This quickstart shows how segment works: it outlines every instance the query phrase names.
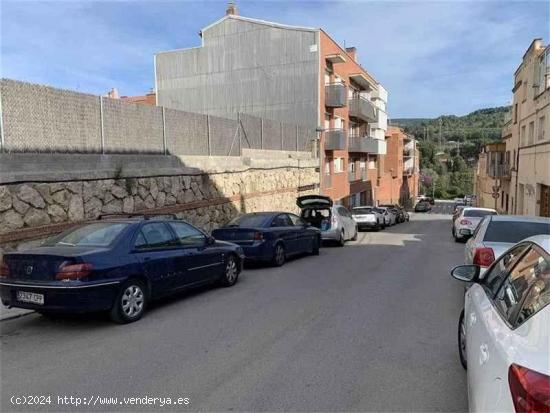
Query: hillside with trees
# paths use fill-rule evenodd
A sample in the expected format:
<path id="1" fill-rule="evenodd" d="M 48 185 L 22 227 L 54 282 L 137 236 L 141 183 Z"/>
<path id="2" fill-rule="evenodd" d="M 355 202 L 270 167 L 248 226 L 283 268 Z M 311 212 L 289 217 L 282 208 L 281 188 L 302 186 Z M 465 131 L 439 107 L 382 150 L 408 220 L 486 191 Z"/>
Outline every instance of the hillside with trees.
<path id="1" fill-rule="evenodd" d="M 402 127 L 406 133 L 413 135 L 419 142 L 421 178 L 421 192 L 431 194 L 433 190 L 437 198 L 451 198 L 473 193 L 474 168 L 479 153 L 485 144 L 500 140 L 502 128 L 509 110 L 507 106 L 491 108 L 477 110 L 464 116 L 445 115 L 434 119 L 423 118 L 393 119 L 390 124 Z"/>

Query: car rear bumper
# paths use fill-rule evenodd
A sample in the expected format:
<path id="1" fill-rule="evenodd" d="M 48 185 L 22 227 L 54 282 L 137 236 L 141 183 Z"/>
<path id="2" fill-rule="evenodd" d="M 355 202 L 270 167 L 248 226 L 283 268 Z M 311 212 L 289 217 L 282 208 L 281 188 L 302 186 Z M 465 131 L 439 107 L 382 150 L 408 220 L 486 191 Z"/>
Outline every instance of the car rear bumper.
<path id="1" fill-rule="evenodd" d="M 21 308 L 56 312 L 69 312 L 80 313 L 107 310 L 111 308 L 118 291 L 119 281 L 113 281 L 97 283 L 85 283 L 62 286 L 56 284 L 42 284 L 2 281 L 0 283 L 0 297 L 4 305 Z M 17 297 L 17 291 L 33 293 L 42 295 L 44 303 L 40 304 L 19 301 Z"/>
<path id="2" fill-rule="evenodd" d="M 256 242 L 250 245 L 240 245 L 242 249 L 244 254 L 245 260 L 250 261 L 270 261 L 273 257 L 273 250 L 267 242 L 264 241 L 260 242 Z"/>
<path id="3" fill-rule="evenodd" d="M 321 239 L 325 241 L 336 241 L 340 240 L 341 230 L 338 228 L 334 228 L 336 229 L 332 229 L 321 231 Z"/>
<path id="4" fill-rule="evenodd" d="M 363 229 L 378 228 L 379 226 L 380 225 L 376 222 L 369 222 L 365 221 L 363 222 L 356 222 L 358 229 Z"/>

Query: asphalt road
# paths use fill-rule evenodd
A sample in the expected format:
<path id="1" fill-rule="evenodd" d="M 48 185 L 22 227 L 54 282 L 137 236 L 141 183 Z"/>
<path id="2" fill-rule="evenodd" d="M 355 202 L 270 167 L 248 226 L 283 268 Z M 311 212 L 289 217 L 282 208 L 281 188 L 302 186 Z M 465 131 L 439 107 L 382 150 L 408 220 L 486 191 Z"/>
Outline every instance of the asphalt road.
<path id="1" fill-rule="evenodd" d="M 467 411 L 466 377 L 457 356 L 456 325 L 462 303 L 463 287 L 449 277 L 449 268 L 461 262 L 463 246 L 452 241 L 448 214 L 414 214 L 411 221 L 379 232 L 365 232 L 344 248 L 332 247 L 323 248 L 319 257 L 306 257 L 290 261 L 283 268 L 255 268 L 246 270 L 235 288 L 205 289 L 177 296 L 154 305 L 141 321 L 128 325 L 114 325 L 106 318 L 99 316 L 52 320 L 35 314 L 1 323 L 1 408 L 4 412 L 16 409 L 10 400 L 13 396 L 52 395 L 51 405 L 17 407 L 23 411 L 355 411 Z M 72 396 L 96 400 L 94 396 L 109 397 L 151 397 L 189 398 L 189 405 L 89 406 L 59 405 L 57 396 Z"/>

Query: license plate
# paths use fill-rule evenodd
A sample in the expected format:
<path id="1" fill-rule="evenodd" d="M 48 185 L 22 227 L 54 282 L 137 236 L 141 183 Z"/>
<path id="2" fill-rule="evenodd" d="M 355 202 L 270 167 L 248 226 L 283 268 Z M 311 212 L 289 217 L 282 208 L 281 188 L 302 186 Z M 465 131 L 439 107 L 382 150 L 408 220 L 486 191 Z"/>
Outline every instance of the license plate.
<path id="1" fill-rule="evenodd" d="M 26 302 L 36 304 L 43 305 L 44 303 L 44 295 L 42 294 L 33 293 L 24 291 L 17 291 L 17 300 L 22 302 Z"/>

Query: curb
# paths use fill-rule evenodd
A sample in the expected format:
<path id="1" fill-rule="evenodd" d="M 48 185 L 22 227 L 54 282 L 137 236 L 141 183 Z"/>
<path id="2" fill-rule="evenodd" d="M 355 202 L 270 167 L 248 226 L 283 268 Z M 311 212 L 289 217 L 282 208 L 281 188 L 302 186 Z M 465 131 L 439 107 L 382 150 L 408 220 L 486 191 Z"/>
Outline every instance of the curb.
<path id="1" fill-rule="evenodd" d="M 10 311 L 2 307 L 2 313 L 0 313 L 0 322 L 6 321 L 26 316 L 35 313 L 35 311 L 33 310 L 26 310 L 18 312 L 14 314 L 4 314 L 3 312 L 7 310 L 8 312 Z"/>

